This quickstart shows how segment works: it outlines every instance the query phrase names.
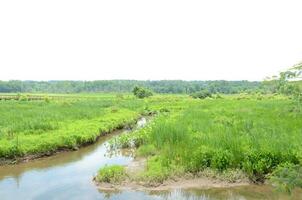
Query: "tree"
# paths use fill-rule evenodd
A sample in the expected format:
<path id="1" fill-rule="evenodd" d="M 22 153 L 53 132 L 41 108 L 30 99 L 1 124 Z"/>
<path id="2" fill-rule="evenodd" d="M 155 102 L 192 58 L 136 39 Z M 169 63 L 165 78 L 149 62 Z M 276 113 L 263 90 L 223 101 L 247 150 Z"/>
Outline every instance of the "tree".
<path id="1" fill-rule="evenodd" d="M 134 95 L 139 98 L 145 98 L 153 95 L 152 91 L 148 89 L 141 87 L 135 86 L 132 92 L 133 92 Z"/>
<path id="2" fill-rule="evenodd" d="M 280 94 L 282 94 L 290 96 L 293 98 L 296 104 L 298 110 L 300 111 L 301 109 L 302 96 L 302 92 L 301 87 L 299 87 L 300 82 L 302 77 L 301 78 L 302 72 L 302 63 L 298 63 L 300 64 L 295 65 L 288 70 L 280 73 L 278 78 L 277 81 L 277 89 Z"/>
<path id="3" fill-rule="evenodd" d="M 211 91 L 210 93 L 208 90 L 203 90 L 192 94 L 190 95 L 194 98 L 204 99 L 208 97 L 212 97 Z"/>
<path id="4" fill-rule="evenodd" d="M 238 93 L 242 91 L 253 91 L 258 89 L 260 85 L 260 82 L 236 81 L 224 81 L 220 80 L 212 81 L 194 81 L 172 80 L 147 81 L 129 80 L 108 80 L 86 81 L 0 81 L 0 92 L 9 93 L 69 93 L 104 92 L 131 92 L 132 88 L 136 86 L 147 88 L 157 93 L 186 93 L 188 94 L 200 91 L 205 89 L 208 90 L 212 93 L 219 93 L 223 94 Z"/>

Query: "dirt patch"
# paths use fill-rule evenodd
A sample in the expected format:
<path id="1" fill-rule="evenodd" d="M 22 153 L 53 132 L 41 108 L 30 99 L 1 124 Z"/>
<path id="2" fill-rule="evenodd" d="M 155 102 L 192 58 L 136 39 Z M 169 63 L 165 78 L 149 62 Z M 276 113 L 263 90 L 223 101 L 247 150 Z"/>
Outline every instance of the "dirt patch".
<path id="1" fill-rule="evenodd" d="M 180 178 L 177 180 L 167 180 L 163 182 L 163 183 L 156 186 L 149 185 L 144 182 L 133 182 L 128 180 L 123 182 L 119 184 L 101 183 L 97 183 L 99 190 L 103 191 L 126 190 L 136 190 L 159 191 L 163 190 L 180 189 L 197 189 L 220 188 L 225 188 L 250 185 L 252 183 L 246 182 L 237 182 L 233 183 L 225 181 L 217 180 L 205 177 L 202 177 L 198 178 L 194 178 L 188 179 L 184 178 Z"/>
<path id="2" fill-rule="evenodd" d="M 146 164 L 147 160 L 146 158 L 138 158 L 140 159 L 135 159 L 127 165 L 125 169 L 126 169 L 126 173 L 130 176 L 134 176 L 144 171 L 145 169 Z"/>

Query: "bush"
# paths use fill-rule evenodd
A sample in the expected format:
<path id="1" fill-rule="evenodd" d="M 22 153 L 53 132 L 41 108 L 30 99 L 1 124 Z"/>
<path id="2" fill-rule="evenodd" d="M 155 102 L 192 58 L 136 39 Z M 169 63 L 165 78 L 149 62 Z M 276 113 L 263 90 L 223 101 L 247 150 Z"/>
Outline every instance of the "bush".
<path id="1" fill-rule="evenodd" d="M 204 90 L 191 94 L 191 97 L 195 98 L 204 99 L 208 97 L 212 97 L 212 94 L 207 90 Z"/>
<path id="2" fill-rule="evenodd" d="M 152 91 L 148 89 L 136 86 L 135 88 L 134 86 L 133 93 L 134 95 L 139 98 L 145 98 L 153 95 Z"/>
<path id="3" fill-rule="evenodd" d="M 100 169 L 96 178 L 96 180 L 100 182 L 113 183 L 118 183 L 122 181 L 126 177 L 126 173 L 124 167 L 122 166 L 116 165 L 112 165 L 114 166 L 106 166 Z"/>

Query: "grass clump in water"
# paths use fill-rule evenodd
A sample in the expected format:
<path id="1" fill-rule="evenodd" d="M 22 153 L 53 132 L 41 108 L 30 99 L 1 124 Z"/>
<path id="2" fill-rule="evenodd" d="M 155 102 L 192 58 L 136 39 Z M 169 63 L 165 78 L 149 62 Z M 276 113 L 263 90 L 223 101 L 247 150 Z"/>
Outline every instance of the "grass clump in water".
<path id="1" fill-rule="evenodd" d="M 111 165 L 113 166 L 105 166 L 99 170 L 98 175 L 97 173 L 96 179 L 98 182 L 111 183 L 119 183 L 124 180 L 127 176 L 125 171 L 125 167 L 123 166 L 115 165 Z"/>

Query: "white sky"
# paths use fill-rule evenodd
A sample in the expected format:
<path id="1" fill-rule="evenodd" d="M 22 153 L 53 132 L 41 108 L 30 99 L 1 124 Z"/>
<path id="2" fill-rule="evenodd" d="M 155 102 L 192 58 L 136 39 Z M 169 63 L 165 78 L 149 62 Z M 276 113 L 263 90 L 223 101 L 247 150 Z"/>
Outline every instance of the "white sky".
<path id="1" fill-rule="evenodd" d="M 302 60 L 302 1 L 282 0 L 212 0 L 204 1 L 182 0 L 108 0 L 104 1 L 98 0 L 1 0 L 0 4 L 0 80 L 18 79 L 25 80 L 90 80 L 113 79 L 152 79 L 214 80 L 218 79 L 233 80 L 262 80 L 265 76 L 272 75 Z"/>

